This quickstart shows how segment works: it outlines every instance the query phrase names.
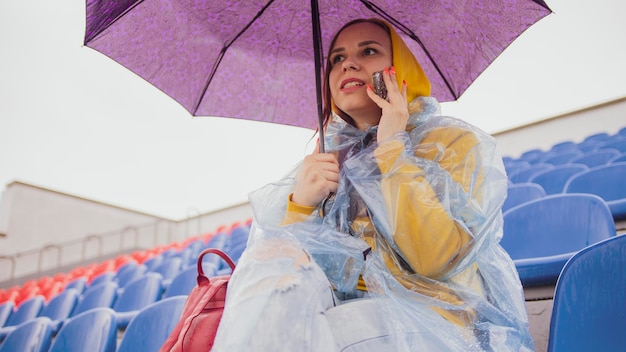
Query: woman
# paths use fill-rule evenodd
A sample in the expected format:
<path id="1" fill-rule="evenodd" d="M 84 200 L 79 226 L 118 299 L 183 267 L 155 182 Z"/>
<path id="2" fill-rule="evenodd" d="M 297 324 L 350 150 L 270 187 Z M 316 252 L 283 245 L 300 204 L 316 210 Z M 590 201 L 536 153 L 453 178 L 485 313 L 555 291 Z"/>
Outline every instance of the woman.
<path id="1" fill-rule="evenodd" d="M 325 76 L 326 153 L 315 152 L 304 159 L 300 166 L 285 178 L 250 195 L 255 218 L 248 245 L 230 281 L 226 306 L 213 350 L 296 351 L 515 351 L 532 350 L 521 284 L 511 260 L 498 243 L 502 233 L 501 207 L 505 198 L 507 181 L 500 157 L 495 152 L 495 141 L 482 131 L 462 121 L 438 115 L 438 103 L 430 96 L 430 84 L 415 58 L 391 26 L 382 20 L 371 19 L 348 22 L 334 37 L 327 60 Z M 382 70 L 388 98 L 377 97 L 372 88 L 372 74 Z"/>

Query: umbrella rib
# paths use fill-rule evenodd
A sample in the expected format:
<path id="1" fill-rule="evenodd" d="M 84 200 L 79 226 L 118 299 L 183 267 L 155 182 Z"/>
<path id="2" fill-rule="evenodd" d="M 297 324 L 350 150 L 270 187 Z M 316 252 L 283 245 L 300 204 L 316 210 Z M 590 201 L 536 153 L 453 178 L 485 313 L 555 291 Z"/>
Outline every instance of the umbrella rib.
<path id="1" fill-rule="evenodd" d="M 450 83 L 446 77 L 443 73 L 438 65 L 417 35 L 409 28 L 400 22 L 376 5 L 367 0 L 360 0 L 363 4 L 373 12 L 379 15 L 391 23 L 403 33 L 409 37 L 417 43 L 423 50 L 443 80 L 448 89 L 451 93 L 456 101 L 459 97 L 453 89 Z"/>
<path id="2" fill-rule="evenodd" d="M 203 98 L 206 93 L 211 82 L 226 52 L 235 41 L 255 22 L 274 1 L 275 0 L 271 0 L 266 3 L 248 23 L 244 26 L 242 30 L 227 43 L 223 46 L 216 61 L 215 61 L 208 79 L 199 97 L 196 105 L 192 112 L 195 117 Z"/>
<path id="3" fill-rule="evenodd" d="M 144 1 L 145 0 L 136 0 L 132 5 L 127 8 L 121 13 L 114 18 L 110 23 L 106 25 L 106 27 L 101 28 L 96 32 L 91 34 L 90 38 L 85 38 L 84 42 L 87 43 L 94 39 L 106 29 L 112 25 L 134 8 Z"/>

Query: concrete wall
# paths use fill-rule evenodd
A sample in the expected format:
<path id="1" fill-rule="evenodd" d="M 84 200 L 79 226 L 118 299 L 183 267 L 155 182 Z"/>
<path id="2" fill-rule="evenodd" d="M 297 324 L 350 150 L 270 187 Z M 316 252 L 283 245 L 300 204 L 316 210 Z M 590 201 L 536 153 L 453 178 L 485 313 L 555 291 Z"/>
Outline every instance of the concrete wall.
<path id="1" fill-rule="evenodd" d="M 248 203 L 224 209 L 218 212 L 197 215 L 180 221 L 171 220 L 102 203 L 18 181 L 9 184 L 3 193 L 0 206 L 0 282 L 7 286 L 23 278 L 47 271 L 70 266 L 143 248 L 151 248 L 158 245 L 181 241 L 189 237 L 213 232 L 221 226 L 245 221 L 251 217 L 251 210 Z"/>
<path id="2" fill-rule="evenodd" d="M 586 137 L 593 134 L 603 132 L 610 134 L 615 134 L 622 128 L 626 127 L 626 97 L 583 109 L 571 112 L 521 127 L 493 134 L 498 142 L 498 148 L 503 156 L 518 157 L 525 151 L 536 148 L 544 150 L 550 149 L 554 144 L 566 141 L 581 142 Z"/>

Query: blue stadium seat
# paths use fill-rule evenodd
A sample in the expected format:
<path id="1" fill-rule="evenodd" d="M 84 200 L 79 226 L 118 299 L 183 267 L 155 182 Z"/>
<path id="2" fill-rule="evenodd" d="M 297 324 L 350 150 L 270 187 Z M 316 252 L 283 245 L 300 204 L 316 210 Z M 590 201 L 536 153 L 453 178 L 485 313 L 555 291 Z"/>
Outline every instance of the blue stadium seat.
<path id="1" fill-rule="evenodd" d="M 515 160 L 517 161 L 511 161 L 504 164 L 505 168 L 506 171 L 508 175 L 512 174 L 520 170 L 525 169 L 533 165 L 526 161 L 519 161 Z"/>
<path id="2" fill-rule="evenodd" d="M 626 152 L 621 154 L 620 155 L 614 159 L 612 159 L 610 163 L 626 162 Z"/>
<path id="3" fill-rule="evenodd" d="M 148 270 L 146 265 L 136 263 L 133 261 L 126 264 L 119 269 L 114 279 L 120 288 L 124 288 L 128 283 L 138 278 L 143 276 Z"/>
<path id="4" fill-rule="evenodd" d="M 44 305 L 44 297 L 39 295 L 29 298 L 20 304 L 14 312 L 10 315 L 5 324 L 4 327 L 16 326 L 34 318 L 38 316 Z M 0 335 L 5 336 L 6 334 L 2 335 L 0 332 Z"/>
<path id="5" fill-rule="evenodd" d="M 626 236 L 617 236 L 589 246 L 575 254 L 565 265 L 559 277 L 555 290 L 548 342 L 548 352 L 572 351 L 622 351 L 626 349 L 626 335 L 624 331 L 626 316 L 624 297 L 626 289 Z"/>
<path id="6" fill-rule="evenodd" d="M 162 277 L 162 284 L 164 288 L 167 288 L 170 284 L 172 280 L 180 271 L 182 267 L 183 263 L 183 258 L 176 256 L 165 258 L 162 263 L 155 268 L 155 269 L 151 271 L 160 274 Z"/>
<path id="7" fill-rule="evenodd" d="M 197 259 L 192 257 L 193 253 L 192 249 L 187 247 L 183 247 L 178 251 L 177 255 L 173 256 L 181 259 L 181 269 L 187 267 Z"/>
<path id="8" fill-rule="evenodd" d="M 142 263 L 147 267 L 147 271 L 152 271 L 163 262 L 163 258 L 164 256 L 160 254 L 158 254 Z"/>
<path id="9" fill-rule="evenodd" d="M 74 289 L 79 293 L 77 294 L 82 294 L 85 290 L 87 286 L 87 279 L 84 277 L 80 277 L 75 279 L 68 283 L 65 287 L 65 289 Z"/>
<path id="10" fill-rule="evenodd" d="M 528 182 L 530 178 L 539 172 L 545 170 L 554 168 L 554 165 L 545 163 L 537 163 L 528 168 L 520 170 L 508 176 L 509 180 L 510 180 L 514 183 L 524 183 Z"/>
<path id="11" fill-rule="evenodd" d="M 590 152 L 597 149 L 599 146 L 603 144 L 603 142 L 602 141 L 588 140 L 590 141 L 585 141 L 578 144 L 578 149 L 584 153 Z"/>
<path id="12" fill-rule="evenodd" d="M 109 308 L 94 308 L 68 319 L 63 325 L 54 339 L 50 348 L 50 352 L 84 351 L 93 352 L 116 352 L 117 333 L 115 312 Z"/>
<path id="13" fill-rule="evenodd" d="M 583 142 L 590 141 L 603 141 L 611 137 L 610 136 L 608 133 L 604 132 L 599 132 L 601 133 L 596 133 L 588 136 L 585 138 Z"/>
<path id="14" fill-rule="evenodd" d="M 250 231 L 249 226 L 241 225 L 236 227 L 232 230 L 230 235 L 225 246 L 224 251 L 230 256 L 232 260 L 236 263 L 241 255 L 245 249 L 247 245 L 248 236 Z M 230 270 L 230 268 L 226 262 L 222 261 L 221 262 L 219 270 L 226 268 Z"/>
<path id="15" fill-rule="evenodd" d="M 65 290 L 53 297 L 49 302 L 45 304 L 39 316 L 44 317 L 48 317 L 51 321 L 51 326 L 54 333 L 58 331 L 64 320 L 68 318 L 78 303 L 79 297 L 79 293 L 74 289 L 65 289 Z"/>
<path id="16" fill-rule="evenodd" d="M 113 281 L 115 279 L 116 273 L 114 272 L 105 272 L 93 278 L 89 284 L 89 287 L 96 286 L 102 283 L 107 282 Z"/>
<path id="17" fill-rule="evenodd" d="M 185 269 L 180 272 L 175 276 L 170 284 L 165 290 L 164 294 L 164 298 L 167 298 L 179 295 L 188 295 L 193 289 L 197 284 L 197 277 L 198 271 L 196 266 L 191 266 Z M 212 272 L 204 273 L 209 277 L 215 275 L 215 270 L 212 266 Z"/>
<path id="18" fill-rule="evenodd" d="M 215 255 L 207 255 L 203 257 L 203 268 L 209 272 L 213 271 L 217 272 L 221 268 L 227 266 L 227 265 L 219 256 Z M 225 232 L 221 232 L 214 235 L 208 242 L 204 249 L 209 248 L 214 248 L 226 251 L 227 244 L 229 237 Z M 197 262 L 197 256 L 196 259 Z"/>
<path id="19" fill-rule="evenodd" d="M 526 151 L 522 153 L 518 159 L 520 161 L 526 161 L 532 164 L 537 163 L 540 157 L 544 154 L 543 150 L 536 148 L 538 149 L 531 149 Z"/>
<path id="20" fill-rule="evenodd" d="M 205 243 L 203 239 L 198 239 L 188 244 L 187 248 L 190 250 L 188 261 L 185 266 L 194 265 L 196 264 L 198 256 L 205 247 Z"/>
<path id="21" fill-rule="evenodd" d="M 118 289 L 118 285 L 114 282 L 105 282 L 88 288 L 87 288 L 81 296 L 77 305 L 71 315 L 74 316 L 91 309 L 104 307 L 111 308 L 116 300 Z"/>
<path id="22" fill-rule="evenodd" d="M 524 287 L 551 285 L 555 283 L 564 264 L 574 253 L 589 245 L 616 235 L 615 225 L 608 206 L 600 197 L 590 194 L 555 194 L 525 203 L 510 209 L 503 214 L 504 224 L 504 230 L 501 244 L 513 259 Z"/>
<path id="23" fill-rule="evenodd" d="M 535 183 L 519 183 L 507 186 L 507 197 L 503 205 L 502 210 L 503 212 L 511 208 L 523 203 L 546 196 L 545 190 L 539 185 Z"/>
<path id="24" fill-rule="evenodd" d="M 577 149 L 569 149 L 566 150 L 551 151 L 547 153 L 540 159 L 540 163 L 544 163 L 554 165 L 556 166 L 568 163 L 573 160 L 583 155 L 583 152 Z"/>
<path id="25" fill-rule="evenodd" d="M 565 185 L 569 178 L 574 175 L 588 169 L 587 165 L 581 164 L 566 164 L 557 166 L 553 169 L 548 169 L 540 172 L 531 177 L 529 181 L 532 183 L 539 184 L 544 190 L 546 194 L 555 194 L 562 193 Z"/>
<path id="26" fill-rule="evenodd" d="M 225 245 L 228 238 L 227 234 L 223 232 L 221 232 L 216 234 L 209 240 L 204 248 L 216 248 L 222 250 L 223 250 Z"/>
<path id="27" fill-rule="evenodd" d="M 0 328 L 3 327 L 13 312 L 15 305 L 13 301 L 7 301 L 1 304 L 0 305 Z"/>
<path id="28" fill-rule="evenodd" d="M 604 199 L 609 207 L 615 220 L 626 220 L 626 162 L 619 162 L 593 168 L 573 176 L 568 181 L 565 186 L 564 191 L 568 193 L 589 193 L 597 195 Z"/>
<path id="29" fill-rule="evenodd" d="M 558 143 L 557 143 L 552 146 L 550 150 L 551 151 L 562 151 L 567 150 L 578 149 L 578 144 L 572 141 L 566 141 Z"/>
<path id="30" fill-rule="evenodd" d="M 30 320 L 15 327 L 13 331 L 6 336 L 0 345 L 0 352 L 20 352 L 24 351 L 33 352 L 47 352 L 50 346 L 52 338 L 52 331 L 50 325 L 50 319 L 46 317 L 38 317 Z"/>
<path id="31" fill-rule="evenodd" d="M 142 309 L 128 325 L 120 342 L 117 352 L 156 351 L 158 351 L 178 322 L 185 304 L 187 296 L 174 296 L 176 297 L 166 298 L 152 304 Z"/>
<path id="32" fill-rule="evenodd" d="M 162 278 L 159 273 L 150 272 L 128 283 L 122 290 L 113 306 L 116 316 L 117 325 L 119 329 L 125 329 L 132 318 L 137 315 L 139 311 L 150 304 L 159 300 L 163 292 L 162 287 Z"/>
<path id="33" fill-rule="evenodd" d="M 599 146 L 599 149 L 613 149 L 617 150 L 621 153 L 622 153 L 626 152 L 626 138 L 620 136 L 620 137 L 616 139 L 612 139 Z"/>
<path id="34" fill-rule="evenodd" d="M 620 156 L 620 152 L 616 150 L 612 149 L 599 149 L 586 153 L 581 156 L 570 161 L 570 163 L 574 164 L 584 164 L 590 168 L 610 163 L 614 159 Z"/>

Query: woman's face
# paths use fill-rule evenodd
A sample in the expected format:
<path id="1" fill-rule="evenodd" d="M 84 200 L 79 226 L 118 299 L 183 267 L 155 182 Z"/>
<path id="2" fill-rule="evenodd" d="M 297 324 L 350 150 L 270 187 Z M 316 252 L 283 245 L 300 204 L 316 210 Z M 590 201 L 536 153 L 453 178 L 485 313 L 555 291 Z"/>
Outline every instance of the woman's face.
<path id="1" fill-rule="evenodd" d="M 391 43 L 388 33 L 378 25 L 372 23 L 365 22 L 352 25 L 344 29 L 338 36 L 334 46 L 331 50 L 329 58 L 331 65 L 329 76 L 329 86 L 332 97 L 337 107 L 354 119 L 358 128 L 362 129 L 370 125 L 378 124 L 381 114 L 381 110 L 368 96 L 366 92 L 366 84 L 372 85 L 372 74 L 390 67 L 392 63 L 392 52 Z"/>

